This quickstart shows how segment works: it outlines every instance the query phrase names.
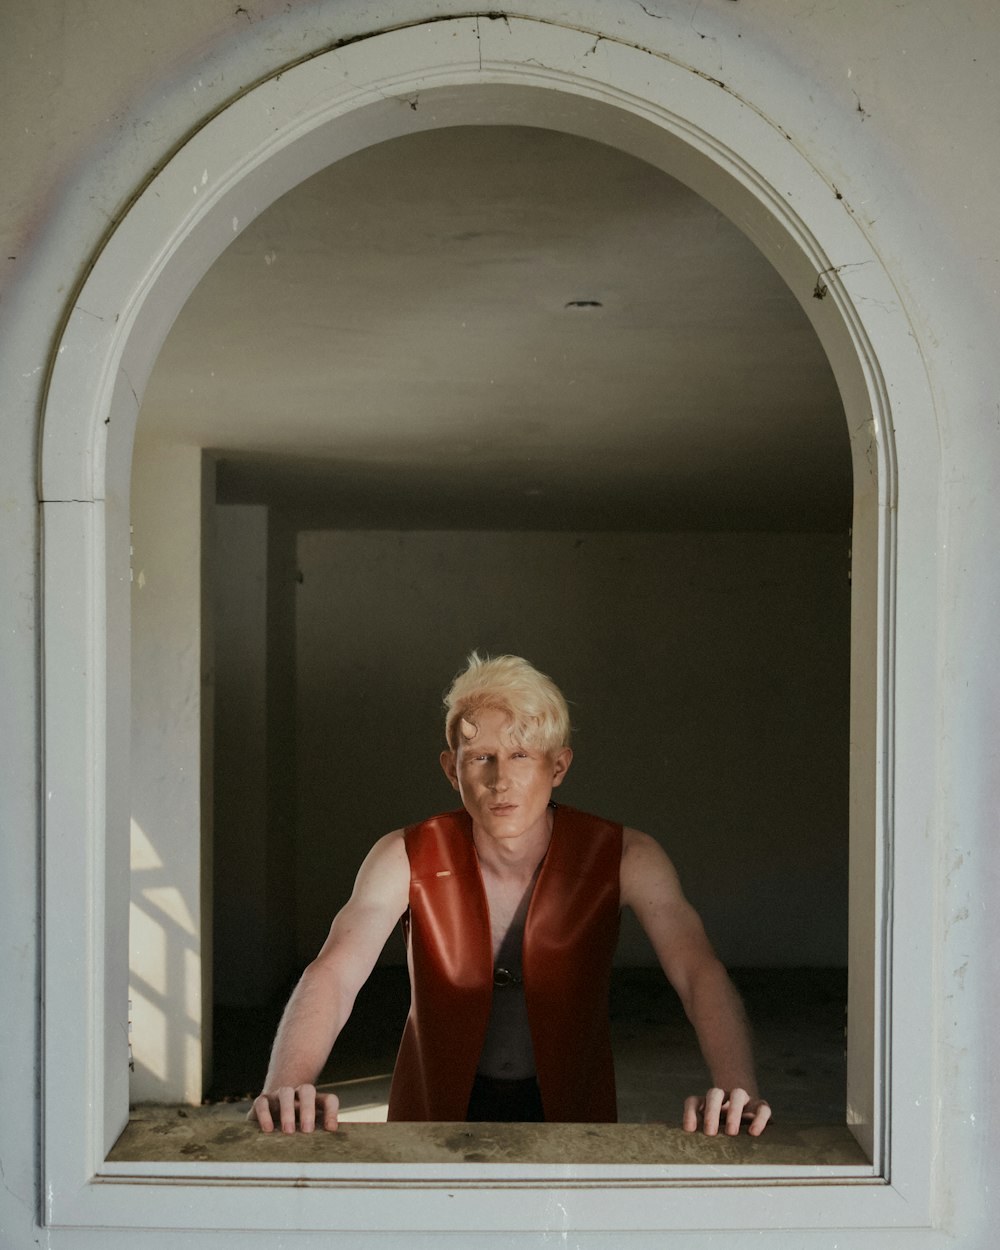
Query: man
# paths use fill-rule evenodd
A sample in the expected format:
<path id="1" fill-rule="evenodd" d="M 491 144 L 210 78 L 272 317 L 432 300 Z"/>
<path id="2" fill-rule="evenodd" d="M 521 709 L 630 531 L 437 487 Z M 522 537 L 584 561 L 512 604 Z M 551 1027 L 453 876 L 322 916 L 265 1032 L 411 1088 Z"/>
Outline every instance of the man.
<path id="1" fill-rule="evenodd" d="M 771 1109 L 757 1094 L 748 1028 L 741 1003 L 661 847 L 646 835 L 552 802 L 572 761 L 567 704 L 552 681 L 517 656 L 482 660 L 474 653 L 446 696 L 446 748 L 439 760 L 463 807 L 388 835 L 377 842 L 361 866 L 351 898 L 335 918 L 324 946 L 303 974 L 280 1022 L 264 1087 L 249 1113 L 265 1132 L 337 1128 L 338 1099 L 313 1086 L 385 942 L 401 916 L 406 932 L 412 1004 L 393 1074 L 389 1120 L 614 1121 L 616 1116 L 608 1005 L 610 973 L 621 905 L 632 907 L 695 1028 L 714 1085 L 705 1095 L 686 1098 L 682 1123 L 686 1131 L 762 1133 Z"/>

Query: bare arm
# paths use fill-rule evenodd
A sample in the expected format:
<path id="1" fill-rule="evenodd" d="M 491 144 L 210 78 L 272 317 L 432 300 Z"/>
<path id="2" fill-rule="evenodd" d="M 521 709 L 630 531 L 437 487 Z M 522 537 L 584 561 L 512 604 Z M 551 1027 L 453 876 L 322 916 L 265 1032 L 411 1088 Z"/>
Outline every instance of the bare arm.
<path id="1" fill-rule="evenodd" d="M 377 842 L 361 865 L 350 900 L 335 917 L 323 948 L 304 972 L 284 1011 L 275 1040 L 263 1091 L 254 1102 L 250 1115 L 266 1133 L 273 1130 L 276 1115 L 284 1132 L 295 1132 L 297 1111 L 299 1125 L 304 1132 L 313 1130 L 317 1108 L 321 1111 L 324 1128 L 336 1129 L 338 1102 L 334 1094 L 316 1094 L 314 1083 L 352 1010 L 357 993 L 368 978 L 385 943 L 408 904 L 410 873 L 402 832 L 398 830 Z"/>
<path id="2" fill-rule="evenodd" d="M 702 1115 L 705 1132 L 713 1135 L 722 1124 L 727 1134 L 737 1134 L 742 1120 L 749 1119 L 751 1135 L 760 1135 L 770 1116 L 770 1108 L 758 1095 L 749 1028 L 741 1001 L 726 972 L 711 947 L 698 914 L 684 896 L 676 871 L 661 847 L 645 834 L 626 828 L 621 869 L 621 900 L 632 908 L 652 944 L 663 970 L 678 994 L 695 1031 L 714 1084 L 704 1098 L 690 1096 L 685 1103 L 683 1127 L 694 1132 Z"/>

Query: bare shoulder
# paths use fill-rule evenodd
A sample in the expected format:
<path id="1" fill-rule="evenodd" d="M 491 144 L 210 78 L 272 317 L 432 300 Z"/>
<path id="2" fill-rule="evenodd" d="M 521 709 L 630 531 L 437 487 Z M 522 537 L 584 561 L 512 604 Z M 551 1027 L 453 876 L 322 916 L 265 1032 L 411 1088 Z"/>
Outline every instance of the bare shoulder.
<path id="1" fill-rule="evenodd" d="M 636 829 L 625 826 L 623 830 L 623 858 L 628 855 L 640 856 L 658 853 L 665 854 L 657 841 L 649 835 Z"/>
<path id="2" fill-rule="evenodd" d="M 633 907 L 654 895 L 660 902 L 681 895 L 679 879 L 672 863 L 660 844 L 649 835 L 638 830 L 626 827 L 623 831 L 623 840 L 620 878 L 622 901 Z"/>
<path id="3" fill-rule="evenodd" d="M 410 875 L 402 831 L 395 831 L 378 840 L 367 854 L 358 872 L 351 897 L 335 915 L 327 938 L 314 963 L 316 968 L 333 973 L 356 991 L 367 978 L 392 929 L 408 908 Z"/>
<path id="4" fill-rule="evenodd" d="M 367 902 L 384 901 L 394 906 L 401 903 L 404 910 L 409 892 L 410 871 L 403 830 L 399 829 L 383 836 L 372 846 L 358 872 L 353 896 L 354 900 Z"/>
<path id="5" fill-rule="evenodd" d="M 650 941 L 667 976 L 683 998 L 696 972 L 715 965 L 716 961 L 699 916 L 685 897 L 678 875 L 669 857 L 656 840 L 636 830 L 626 830 L 623 842 L 620 901 L 631 908 Z"/>
<path id="6" fill-rule="evenodd" d="M 369 859 L 384 860 L 393 860 L 406 859 L 405 834 L 404 829 L 398 829 L 384 835 L 374 843 L 366 858 L 366 863 Z"/>

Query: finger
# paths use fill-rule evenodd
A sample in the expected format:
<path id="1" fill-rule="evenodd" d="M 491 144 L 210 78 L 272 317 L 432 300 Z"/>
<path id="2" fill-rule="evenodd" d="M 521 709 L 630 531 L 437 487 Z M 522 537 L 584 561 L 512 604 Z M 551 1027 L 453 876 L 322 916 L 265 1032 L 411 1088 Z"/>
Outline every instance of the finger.
<path id="1" fill-rule="evenodd" d="M 299 1126 L 302 1132 L 309 1133 L 313 1131 L 315 1126 L 315 1108 L 316 1094 L 315 1087 L 310 1084 L 304 1084 L 298 1088 L 298 1110 Z"/>
<path id="2" fill-rule="evenodd" d="M 725 1130 L 726 1135 L 733 1136 L 738 1135 L 741 1127 L 744 1109 L 750 1101 L 750 1097 L 747 1091 L 737 1087 L 731 1091 L 726 1105 Z"/>
<path id="3" fill-rule="evenodd" d="M 295 1105 L 295 1090 L 289 1086 L 285 1086 L 278 1089 L 277 1093 L 281 1131 L 288 1134 L 294 1134 L 296 1126 Z"/>
<path id="4" fill-rule="evenodd" d="M 753 1136 L 758 1136 L 762 1133 L 772 1114 L 770 1106 L 765 1100 L 759 1100 L 755 1105 L 754 1114 L 748 1129 L 748 1133 Z"/>
<path id="5" fill-rule="evenodd" d="M 703 1100 L 696 1096 L 690 1096 L 685 1099 L 682 1122 L 684 1132 L 695 1132 L 698 1127 L 699 1115 L 704 1105 Z"/>
<path id="6" fill-rule="evenodd" d="M 262 1094 L 255 1099 L 248 1114 L 248 1119 L 256 1119 L 261 1130 L 268 1133 L 273 1131 L 274 1125 L 269 1102 L 267 1096 Z"/>
<path id="7" fill-rule="evenodd" d="M 339 1099 L 335 1094 L 331 1093 L 317 1095 L 317 1104 L 321 1107 L 323 1116 L 323 1127 L 329 1131 L 336 1131 L 338 1126 Z"/>
<path id="8" fill-rule="evenodd" d="M 718 1087 L 714 1087 L 707 1092 L 704 1100 L 703 1123 L 703 1130 L 706 1135 L 712 1136 L 717 1134 L 720 1122 L 720 1117 L 725 1097 L 725 1091 Z"/>

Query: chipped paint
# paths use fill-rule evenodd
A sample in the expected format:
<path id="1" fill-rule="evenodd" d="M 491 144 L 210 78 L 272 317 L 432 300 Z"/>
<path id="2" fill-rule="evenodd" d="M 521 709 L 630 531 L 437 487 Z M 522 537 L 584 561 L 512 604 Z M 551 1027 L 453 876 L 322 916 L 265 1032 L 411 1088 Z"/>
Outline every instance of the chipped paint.
<path id="1" fill-rule="evenodd" d="M 248 20 L 251 20 L 249 18 L 249 14 L 248 16 Z"/>

